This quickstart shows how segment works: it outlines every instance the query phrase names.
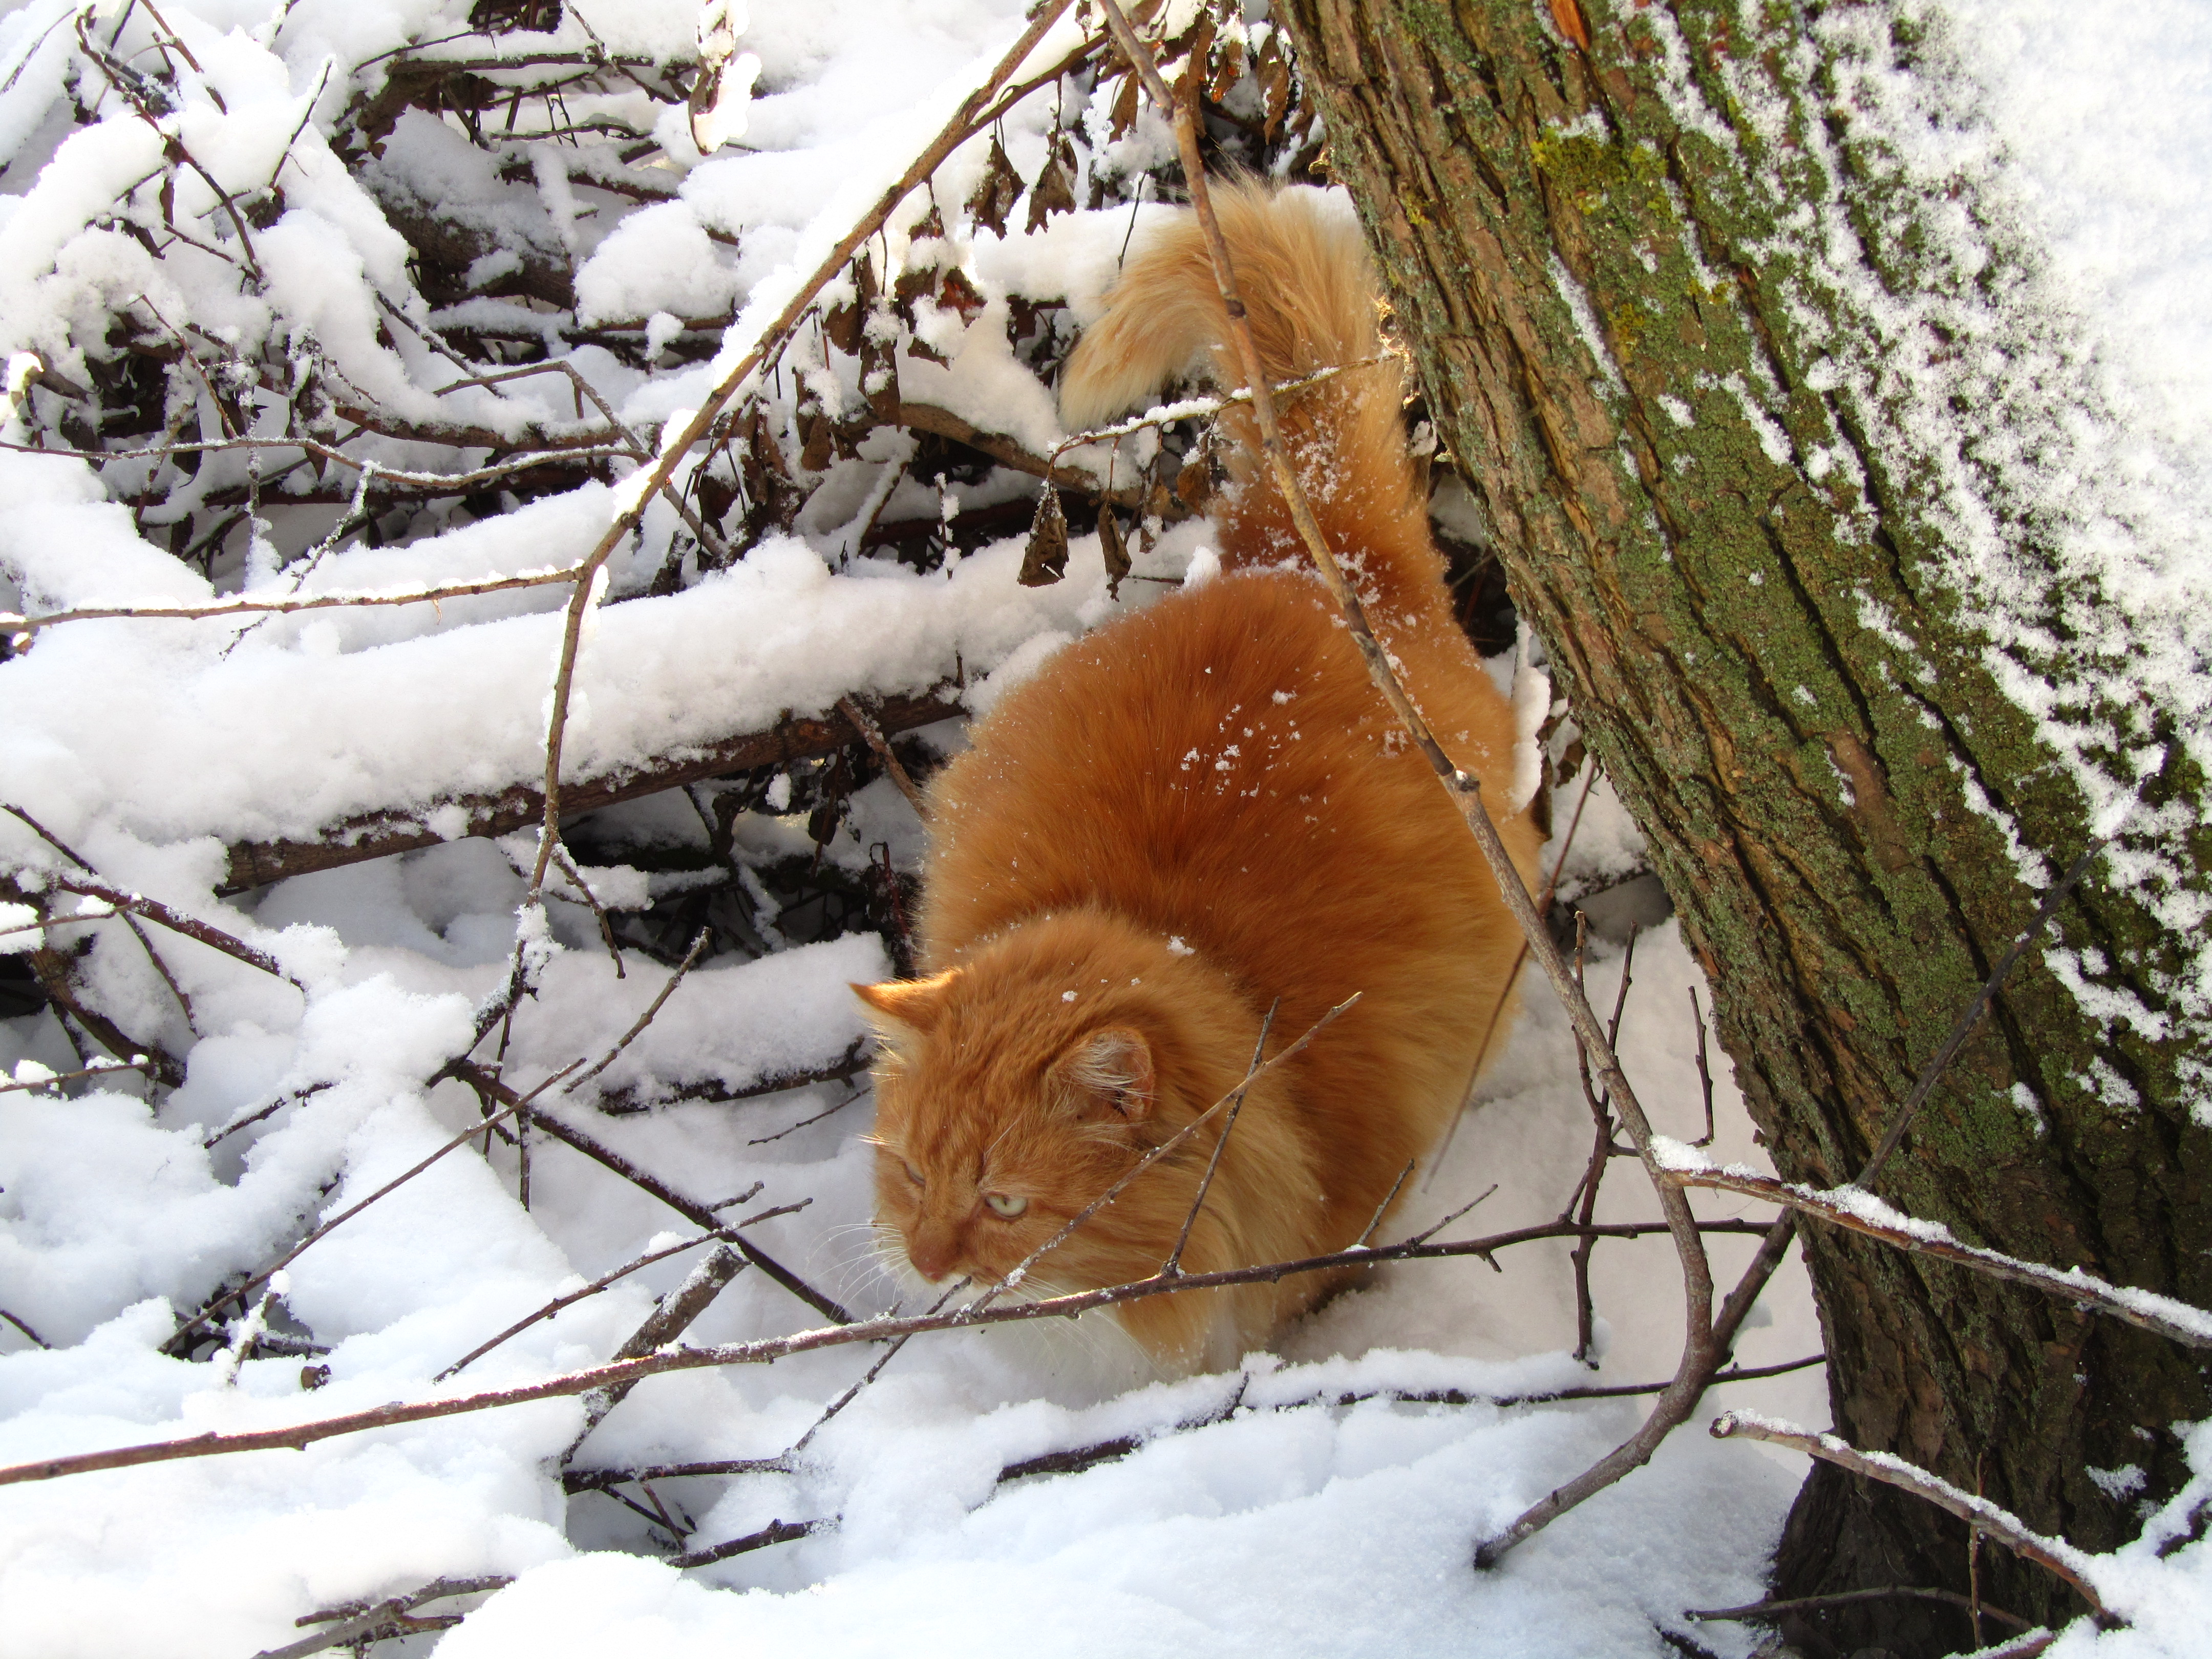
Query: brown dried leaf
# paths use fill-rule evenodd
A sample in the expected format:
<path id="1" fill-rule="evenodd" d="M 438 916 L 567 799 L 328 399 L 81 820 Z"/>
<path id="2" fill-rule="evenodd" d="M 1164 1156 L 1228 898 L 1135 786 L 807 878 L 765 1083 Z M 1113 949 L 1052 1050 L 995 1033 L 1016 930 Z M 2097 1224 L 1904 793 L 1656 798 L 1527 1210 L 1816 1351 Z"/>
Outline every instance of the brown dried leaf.
<path id="1" fill-rule="evenodd" d="M 1064 577 L 1068 552 L 1068 527 L 1056 489 L 1048 485 L 1042 495 L 1018 579 L 1020 586 L 1039 586 L 1054 584 Z"/>
<path id="2" fill-rule="evenodd" d="M 1245 52 L 1241 43 L 1232 40 L 1222 44 L 1214 52 L 1212 75 L 1206 93 L 1207 99 L 1217 105 L 1222 104 L 1245 70 Z"/>
<path id="3" fill-rule="evenodd" d="M 1184 56 L 1183 68 L 1173 88 L 1179 100 L 1188 98 L 1195 92 L 1203 93 L 1205 69 L 1217 33 L 1213 18 L 1202 10 L 1180 40 L 1170 43 L 1163 53 L 1163 66 L 1170 56 Z"/>
<path id="4" fill-rule="evenodd" d="M 1291 75 L 1275 30 L 1270 30 L 1260 50 L 1255 67 L 1264 102 L 1265 117 L 1264 137 L 1271 143 L 1276 137 L 1289 110 L 1291 89 Z"/>
<path id="5" fill-rule="evenodd" d="M 1552 19 L 1562 35 L 1586 54 L 1591 47 L 1591 39 L 1587 22 L 1577 0 L 1549 0 L 1549 9 Z"/>
<path id="6" fill-rule="evenodd" d="M 1098 518 L 1098 528 L 1103 565 L 1109 577 L 1109 597 L 1117 597 L 1119 582 L 1128 576 L 1132 568 L 1130 558 L 1118 520 L 1111 507 L 1102 504 Z"/>
<path id="7" fill-rule="evenodd" d="M 994 133 L 985 173 L 966 205 L 974 222 L 1003 236 L 1006 218 L 1021 192 L 1024 184 Z"/>
<path id="8" fill-rule="evenodd" d="M 800 427 L 803 446 L 799 465 L 804 470 L 815 472 L 827 471 L 834 451 L 835 441 L 833 423 L 823 411 L 817 409 L 802 418 Z"/>
<path id="9" fill-rule="evenodd" d="M 874 306 L 878 292 L 871 258 L 864 252 L 854 260 L 850 269 L 855 297 L 830 310 L 823 317 L 823 329 L 831 343 L 847 355 L 859 355 L 867 316 Z"/>
<path id="10" fill-rule="evenodd" d="M 1211 466 L 1202 454 L 1190 459 L 1177 474 L 1174 493 L 1194 513 L 1203 513 L 1214 493 Z"/>
<path id="11" fill-rule="evenodd" d="M 1032 234 L 1041 228 L 1053 214 L 1073 212 L 1077 205 L 1074 185 L 1077 161 L 1071 141 L 1062 133 L 1030 193 L 1030 209 L 1025 229 Z"/>
<path id="12" fill-rule="evenodd" d="M 895 354 L 890 346 L 877 339 L 873 333 L 864 328 L 860 347 L 860 388 L 874 416 L 882 422 L 896 422 L 901 398 Z"/>
<path id="13" fill-rule="evenodd" d="M 945 270 L 935 297 L 938 304 L 959 314 L 963 323 L 970 322 L 986 306 L 987 301 L 963 272 L 956 267 Z"/>
<path id="14" fill-rule="evenodd" d="M 1109 127 L 1109 140 L 1119 140 L 1133 130 L 1137 119 L 1139 106 L 1140 82 L 1135 72 L 1132 70 L 1124 74 L 1111 107 Z"/>

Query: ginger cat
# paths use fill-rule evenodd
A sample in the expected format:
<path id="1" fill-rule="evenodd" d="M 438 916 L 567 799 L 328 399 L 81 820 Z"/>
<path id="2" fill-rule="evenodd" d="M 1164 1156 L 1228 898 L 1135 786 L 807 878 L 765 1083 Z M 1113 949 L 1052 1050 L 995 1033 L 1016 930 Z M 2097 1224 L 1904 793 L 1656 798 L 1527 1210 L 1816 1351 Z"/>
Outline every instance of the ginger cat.
<path id="1" fill-rule="evenodd" d="M 1194 1273 L 1340 1250 L 1355 1243 L 1408 1165 L 1430 1152 L 1459 1109 L 1520 943 L 1476 847 L 1428 767 L 1396 726 L 1303 551 L 1240 410 L 1224 420 L 1236 449 L 1216 522 L 1225 574 L 1100 629 L 1006 696 L 931 786 L 917 980 L 858 988 L 884 1037 L 875 1068 L 878 1232 L 921 1278 L 994 1283 L 1123 1173 L 1243 1079 L 1269 1003 L 1280 998 L 1270 1053 L 1356 991 L 1361 1002 L 1247 1096 L 1182 1261 Z M 1513 774 L 1514 716 L 1455 624 L 1406 453 L 1397 367 L 1386 362 L 1284 399 L 1283 424 L 1316 514 L 1438 737 L 1502 814 Z M 1219 185 L 1213 196 L 1272 381 L 1378 355 L 1370 269 L 1357 233 L 1308 191 Z M 1060 408 L 1072 428 L 1098 423 L 1177 374 L 1207 367 L 1224 387 L 1241 385 L 1201 233 L 1187 214 L 1134 256 L 1065 371 Z M 1200 1129 L 1036 1265 L 1020 1290 L 1035 1297 L 1151 1276 L 1174 1246 L 1219 1132 Z M 1164 1374 L 1235 1364 L 1331 1285 L 1310 1275 L 1126 1303 L 1114 1313 Z M 1525 877 L 1540 839 L 1524 811 L 1499 823 Z"/>

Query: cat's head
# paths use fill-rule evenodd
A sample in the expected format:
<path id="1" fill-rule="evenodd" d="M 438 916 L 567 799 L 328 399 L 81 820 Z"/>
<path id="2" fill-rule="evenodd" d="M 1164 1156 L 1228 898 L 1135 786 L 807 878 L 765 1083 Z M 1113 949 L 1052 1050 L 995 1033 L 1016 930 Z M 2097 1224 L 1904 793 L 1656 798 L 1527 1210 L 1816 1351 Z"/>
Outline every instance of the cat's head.
<path id="1" fill-rule="evenodd" d="M 995 1283 L 1099 1196 L 1140 1157 L 1218 1097 L 1221 1069 L 1210 1051 L 1249 1052 L 1250 1034 L 1224 984 L 1161 939 L 1079 916 L 1042 920 L 1011 931 L 945 971 L 921 979 L 856 988 L 883 1041 L 876 1067 L 876 1218 L 887 1248 L 923 1279 Z M 1146 1276 L 1170 1245 L 1192 1188 L 1185 1166 L 1203 1161 L 1205 1149 L 1187 1145 L 1168 1156 L 1036 1265 L 1024 1288 L 1033 1293 L 1095 1286 Z"/>

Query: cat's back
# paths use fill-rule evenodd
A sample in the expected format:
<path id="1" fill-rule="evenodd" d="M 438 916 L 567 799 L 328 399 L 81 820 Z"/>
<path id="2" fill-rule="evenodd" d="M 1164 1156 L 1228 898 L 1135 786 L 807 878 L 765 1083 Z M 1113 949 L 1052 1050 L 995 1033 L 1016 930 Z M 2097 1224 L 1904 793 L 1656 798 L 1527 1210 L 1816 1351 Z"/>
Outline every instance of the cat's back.
<path id="1" fill-rule="evenodd" d="M 1170 597 L 1066 647 L 976 726 L 974 748 L 942 772 L 932 788 L 931 855 L 922 921 L 923 958 L 948 966 L 969 946 L 1013 922 L 1061 907 L 1097 903 L 1189 942 L 1267 996 L 1311 980 L 1319 996 L 1336 975 L 1313 975 L 1314 952 L 1341 960 L 1386 939 L 1401 972 L 1419 972 L 1425 950 L 1463 955 L 1469 927 L 1485 927 L 1498 902 L 1448 799 L 1389 714 L 1323 589 L 1303 573 L 1259 570 L 1225 576 Z M 1494 782 L 1510 774 L 1511 713 L 1463 641 L 1420 629 L 1390 642 L 1413 665 L 1417 694 L 1457 759 Z"/>

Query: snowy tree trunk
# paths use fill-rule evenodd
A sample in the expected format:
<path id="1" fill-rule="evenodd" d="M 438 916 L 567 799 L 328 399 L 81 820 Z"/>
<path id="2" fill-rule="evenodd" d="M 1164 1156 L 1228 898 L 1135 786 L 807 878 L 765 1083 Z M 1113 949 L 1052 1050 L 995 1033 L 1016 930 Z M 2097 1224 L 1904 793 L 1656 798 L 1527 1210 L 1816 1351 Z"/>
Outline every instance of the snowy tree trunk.
<path id="1" fill-rule="evenodd" d="M 1358 203 L 1443 440 L 1478 487 L 1519 604 L 1650 848 L 1716 992 L 1721 1030 L 1761 1133 L 1785 1178 L 1833 1186 L 1856 1176 L 1920 1069 L 2058 872 L 2137 800 L 2108 855 L 2060 912 L 2050 950 L 2018 969 L 1876 1189 L 1977 1243 L 2212 1304 L 2211 1141 L 2198 1117 L 2207 1001 L 2195 921 L 2208 887 L 2203 697 L 2188 696 L 2185 617 L 2132 592 L 2088 545 L 2110 518 L 2102 416 L 2066 318 L 2043 299 L 2033 252 L 2009 245 L 1942 23 L 1875 3 L 1753 9 L 1696 0 L 1290 0 L 1281 6 L 1330 132 L 1330 164 Z M 2171 1494 L 2185 1472 L 2172 1425 L 2212 1410 L 2197 1363 L 2154 1337 L 1808 1222 L 1804 1236 L 1827 1332 L 1836 1428 L 1861 1448 L 1890 1449 L 2094 1550 L 2133 1535 L 2140 1498 Z M 1779 1560 L 1778 1594 L 1895 1584 L 1966 1589 L 1964 1528 L 1928 1506 L 1822 1467 L 1801 1496 Z M 1809 1650 L 1942 1651 L 1966 1643 L 1966 1619 L 1932 1603 L 1893 1601 L 1796 1632 Z M 1990 1603 L 2039 1620 L 2079 1611 L 2054 1580 L 1983 1550 L 1981 1589 Z"/>

